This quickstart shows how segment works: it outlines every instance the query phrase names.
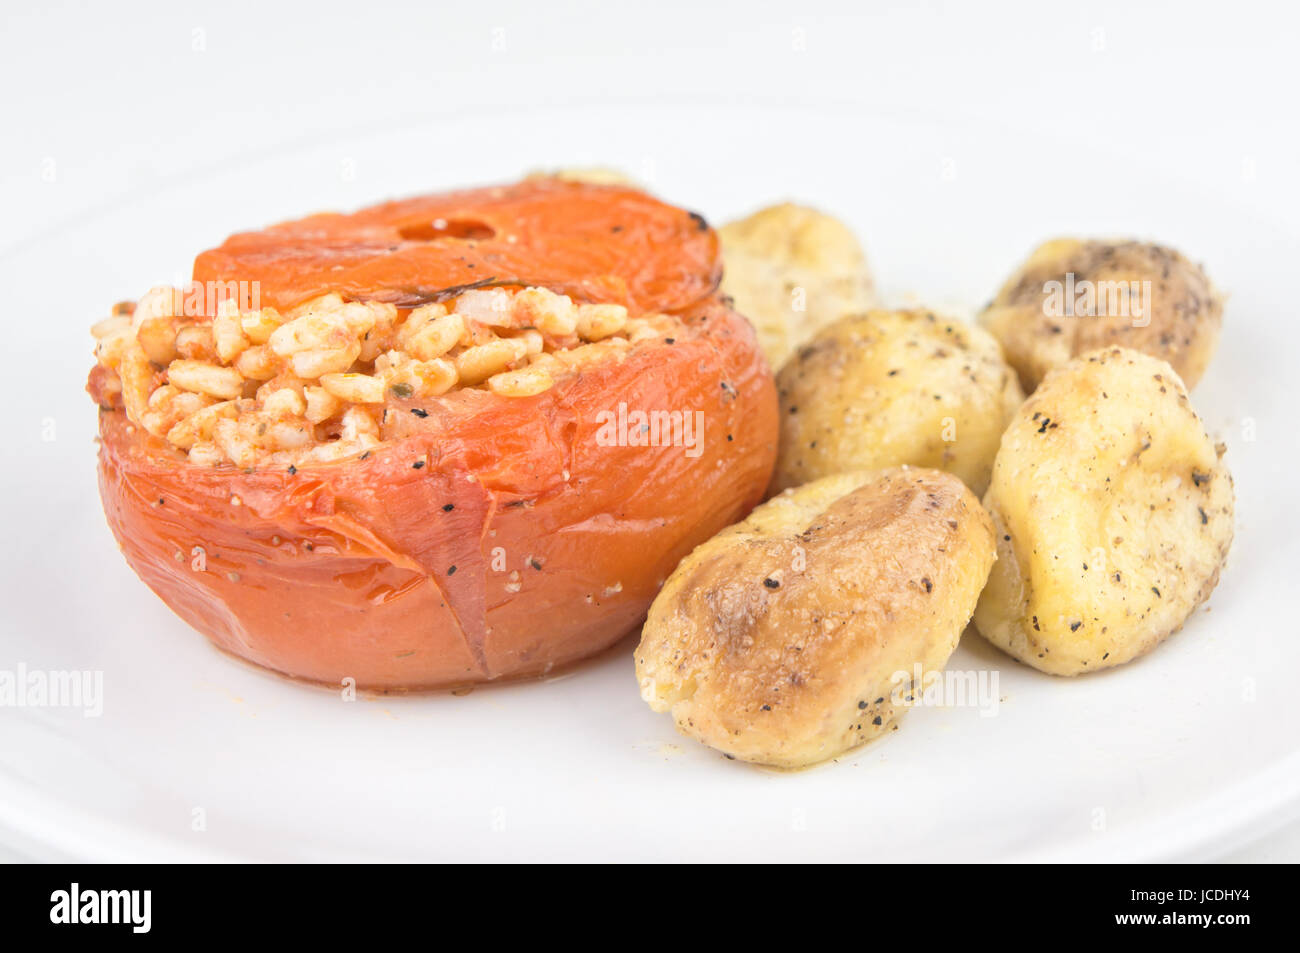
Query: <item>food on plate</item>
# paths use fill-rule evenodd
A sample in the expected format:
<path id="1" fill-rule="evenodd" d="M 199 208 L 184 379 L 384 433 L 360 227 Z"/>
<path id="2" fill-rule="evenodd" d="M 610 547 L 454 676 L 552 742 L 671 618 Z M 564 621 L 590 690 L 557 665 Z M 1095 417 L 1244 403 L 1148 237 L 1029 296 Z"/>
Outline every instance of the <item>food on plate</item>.
<path id="1" fill-rule="evenodd" d="M 944 667 L 969 619 L 994 559 L 993 525 L 975 497 L 957 478 L 943 472 L 903 467 L 870 474 L 838 474 L 786 492 L 757 507 L 748 518 L 700 546 L 678 566 L 651 607 L 634 659 L 642 696 L 655 711 L 670 712 L 679 730 L 734 758 L 786 768 L 806 766 L 836 756 L 890 730 L 914 697 L 914 680 Z"/>
<path id="2" fill-rule="evenodd" d="M 156 290 L 95 326 L 97 362 L 87 387 L 100 406 L 100 486 L 108 522 L 132 568 L 178 615 L 229 652 L 288 675 L 377 689 L 418 689 L 537 674 L 601 650 L 637 626 L 664 578 L 694 546 L 745 515 L 765 491 L 775 454 L 775 387 L 750 325 L 715 293 L 721 268 L 716 235 L 700 218 L 633 189 L 546 179 L 392 202 L 350 214 L 324 214 L 233 237 L 197 258 L 189 290 Z"/>
<path id="3" fill-rule="evenodd" d="M 982 323 L 997 337 L 1027 392 L 1032 391 L 1048 371 L 1083 353 L 1111 345 L 1132 348 L 1169 362 L 1190 389 L 1199 381 L 1213 355 L 1220 331 L 1223 301 L 1203 269 L 1171 248 L 1137 241 L 1059 239 L 1043 243 L 1007 281 L 982 314 Z"/>
<path id="4" fill-rule="evenodd" d="M 984 502 L 996 525 L 998 559 L 975 612 L 975 624 L 986 639 L 1032 667 L 1057 675 L 1074 675 L 1120 665 L 1149 651 L 1176 630 L 1215 587 L 1233 536 L 1233 483 L 1221 454 L 1192 407 L 1181 379 L 1167 362 L 1133 350 L 1115 347 L 1093 352 L 1050 372 L 1017 414 L 1004 435 Z"/>
<path id="5" fill-rule="evenodd" d="M 644 621 L 634 663 L 642 697 L 686 734 L 734 759 L 791 770 L 837 757 L 894 729 L 946 665 L 969 621 L 991 643 L 1047 674 L 1074 675 L 1124 664 L 1175 632 L 1214 589 L 1233 538 L 1233 479 L 1187 396 L 1215 349 L 1223 303 L 1203 271 L 1169 248 L 1129 241 L 1056 240 L 1040 246 L 972 325 L 925 309 L 876 309 L 864 253 L 850 229 L 833 217 L 792 203 L 767 208 L 714 232 L 700 215 L 660 202 L 617 171 L 594 167 L 532 174 L 520 183 L 388 202 L 350 214 L 321 214 L 234 236 L 195 259 L 192 282 L 120 304 L 93 328 L 96 362 L 86 387 L 100 407 L 99 483 L 107 521 L 131 567 L 178 615 L 227 652 L 292 677 L 377 690 L 422 690 L 543 674 L 608 647 Z"/>
<path id="6" fill-rule="evenodd" d="M 1015 374 L 1003 360 L 997 342 L 984 330 L 923 310 L 874 310 L 841 318 L 798 349 L 778 374 L 781 438 L 773 485 L 777 491 L 835 473 L 905 464 L 938 468 L 956 474 L 978 495 L 985 490 L 1001 434 L 1024 397 Z"/>
<path id="7" fill-rule="evenodd" d="M 722 290 L 733 298 L 737 309 L 755 324 L 761 345 L 775 371 L 779 368 L 792 351 L 819 329 L 847 313 L 864 310 L 873 303 L 873 284 L 862 248 L 851 230 L 836 218 L 810 208 L 787 203 L 765 208 L 746 218 L 722 226 L 719 232 L 723 247 L 725 268 Z"/>

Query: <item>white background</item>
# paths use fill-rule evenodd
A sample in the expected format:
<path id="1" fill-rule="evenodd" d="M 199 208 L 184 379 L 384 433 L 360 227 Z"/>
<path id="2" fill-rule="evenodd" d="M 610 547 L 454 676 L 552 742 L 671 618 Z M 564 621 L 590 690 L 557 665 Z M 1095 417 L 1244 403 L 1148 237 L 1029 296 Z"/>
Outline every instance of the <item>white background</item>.
<path id="1" fill-rule="evenodd" d="M 1295 4 L 1069 3 L 958 4 L 659 3 L 621 9 L 597 3 L 313 3 L 296 12 L 267 3 L 17 4 L 5 0 L 0 31 L 0 257 L 21 250 L 48 233 L 132 204 L 134 197 L 197 180 L 260 157 L 461 114 L 514 114 L 557 107 L 659 104 L 718 108 L 855 104 L 866 114 L 987 122 L 1003 129 L 1024 149 L 1070 141 L 1161 169 L 1168 179 L 1207 184 L 1241 207 L 1296 221 L 1300 154 L 1294 97 L 1300 85 Z M 348 166 L 345 153 L 326 174 L 314 169 L 320 208 L 352 206 L 390 194 L 380 170 Z M 602 128 L 577 123 L 553 129 L 553 140 L 518 142 L 518 167 L 532 166 L 531 155 L 572 155 L 574 164 L 600 163 Z M 1232 860 L 1300 859 L 1300 826 L 1258 845 L 1239 845 Z M 797 197 L 817 190 L 794 165 L 772 191 Z M 674 170 L 657 168 L 653 137 L 647 138 L 642 176 L 671 178 Z M 212 243 L 248 221 L 227 221 L 214 209 Z M 746 161 L 703 136 L 698 149 L 716 151 L 719 163 Z M 50 288 L 51 320 L 84 320 L 57 312 L 58 288 Z M 428 156 L 430 184 L 441 185 L 437 153 Z M 181 248 L 165 267 L 182 267 L 194 248 Z M 1043 197 L 1044 206 L 1069 199 L 1064 190 Z M 446 149 L 473 150 L 473 142 L 447 141 Z M 772 137 L 798 135 L 798 129 L 777 129 Z M 138 289 L 110 289 L 118 298 Z"/>

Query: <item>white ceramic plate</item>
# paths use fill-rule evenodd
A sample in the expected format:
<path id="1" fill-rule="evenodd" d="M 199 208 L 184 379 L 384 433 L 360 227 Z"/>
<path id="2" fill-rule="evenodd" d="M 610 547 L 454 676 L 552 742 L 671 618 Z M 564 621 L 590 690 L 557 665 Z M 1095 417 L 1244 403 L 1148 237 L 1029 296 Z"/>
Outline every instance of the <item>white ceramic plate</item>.
<path id="1" fill-rule="evenodd" d="M 1293 607 L 1297 561 L 1294 418 L 1300 398 L 1285 282 L 1300 252 L 1294 227 L 1248 214 L 1228 190 L 1197 185 L 1077 143 L 1019 142 L 1014 130 L 858 114 L 849 109 L 683 108 L 588 109 L 449 120 L 215 169 L 23 242 L 0 261 L 8 302 L 4 405 L 11 407 L 2 499 L 4 609 L 0 669 L 103 671 L 103 716 L 56 708 L 0 708 L 0 840 L 36 856 L 105 859 L 941 859 L 1184 858 L 1209 856 L 1298 813 L 1300 772 L 1292 675 L 1300 665 Z M 186 274 L 192 255 L 237 229 L 402 194 L 512 178 L 531 167 L 589 163 L 621 165 L 667 198 L 720 221 L 786 196 L 821 205 L 858 228 L 887 297 L 967 310 L 978 307 L 1038 240 L 1057 234 L 1132 234 L 1164 240 L 1202 261 L 1230 295 L 1221 350 L 1193 399 L 1212 431 L 1227 443 L 1238 492 L 1236 544 L 1218 590 L 1180 634 L 1147 658 L 1121 669 L 1067 682 L 1028 671 L 968 634 L 950 667 L 998 673 L 1000 706 L 992 718 L 971 707 L 915 710 L 890 737 L 816 770 L 784 775 L 737 764 L 684 738 L 638 699 L 629 644 L 550 682 L 479 689 L 465 696 L 361 698 L 354 703 L 268 675 L 217 653 L 169 612 L 126 568 L 103 521 L 94 480 L 94 407 L 81 390 L 91 359 L 87 326 L 114 301 Z M 599 130 L 599 148 L 575 155 L 567 129 Z"/>

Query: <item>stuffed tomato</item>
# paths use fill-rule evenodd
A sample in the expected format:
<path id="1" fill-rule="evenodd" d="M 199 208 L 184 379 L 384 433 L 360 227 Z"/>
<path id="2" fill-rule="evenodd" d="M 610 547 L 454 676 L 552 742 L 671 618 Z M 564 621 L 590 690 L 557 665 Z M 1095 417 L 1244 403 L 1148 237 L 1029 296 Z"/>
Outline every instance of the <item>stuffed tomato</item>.
<path id="1" fill-rule="evenodd" d="M 350 215 L 321 215 L 234 237 L 197 258 L 190 290 L 157 289 L 95 326 L 97 362 L 87 387 L 100 406 L 99 483 L 108 522 L 133 570 L 184 620 L 230 653 L 290 676 L 375 689 L 423 689 L 538 674 L 598 652 L 638 626 L 664 579 L 693 547 L 743 516 L 761 499 L 776 456 L 776 401 L 773 382 L 750 325 L 715 292 L 721 268 L 716 237 L 702 219 L 633 189 L 545 180 L 388 203 Z"/>

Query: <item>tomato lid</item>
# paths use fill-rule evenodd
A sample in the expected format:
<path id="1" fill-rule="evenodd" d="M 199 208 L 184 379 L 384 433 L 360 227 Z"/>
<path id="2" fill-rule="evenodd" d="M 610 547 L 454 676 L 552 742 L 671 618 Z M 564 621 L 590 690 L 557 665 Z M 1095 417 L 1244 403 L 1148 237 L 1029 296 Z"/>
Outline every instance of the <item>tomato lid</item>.
<path id="1" fill-rule="evenodd" d="M 633 188 L 538 178 L 507 186 L 481 188 L 391 201 L 348 214 L 325 213 L 234 236 L 195 259 L 194 278 L 197 282 L 244 282 L 257 290 L 261 304 L 283 309 L 328 292 L 411 307 L 454 294 L 468 286 L 541 285 L 579 300 L 620 302 L 637 312 L 679 310 L 700 301 L 714 291 L 722 272 L 716 235 L 699 215 L 671 206 Z"/>

